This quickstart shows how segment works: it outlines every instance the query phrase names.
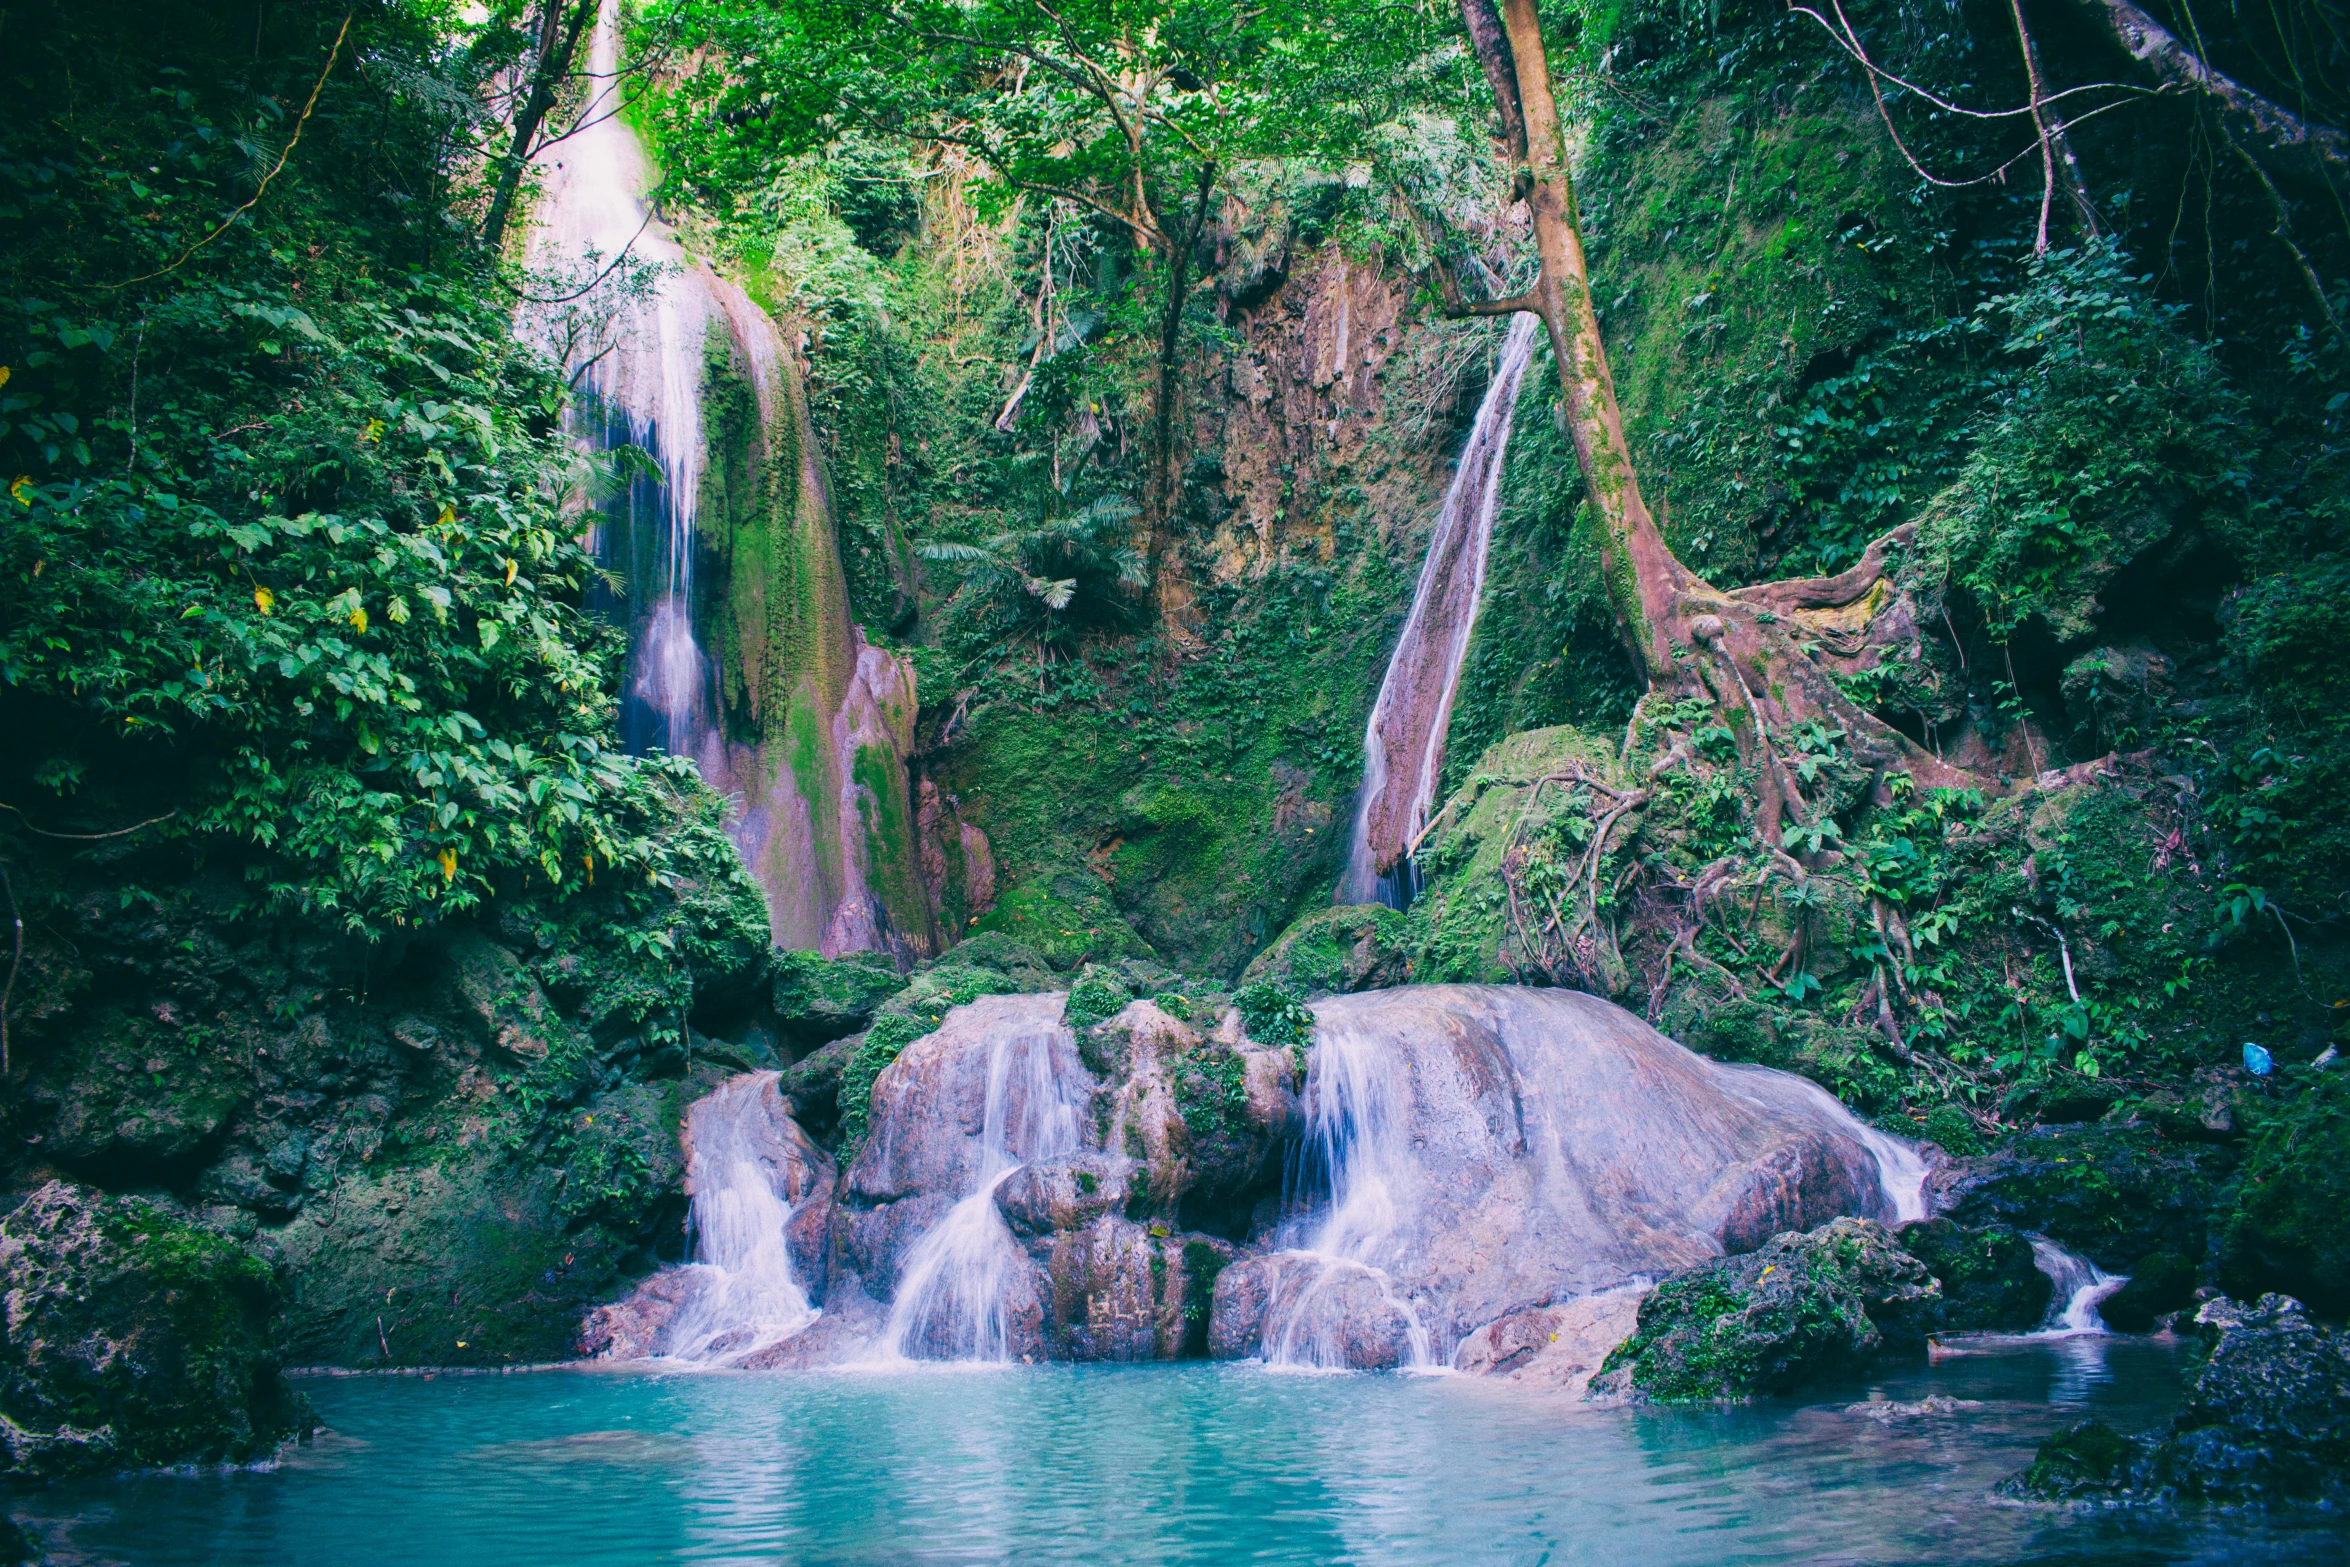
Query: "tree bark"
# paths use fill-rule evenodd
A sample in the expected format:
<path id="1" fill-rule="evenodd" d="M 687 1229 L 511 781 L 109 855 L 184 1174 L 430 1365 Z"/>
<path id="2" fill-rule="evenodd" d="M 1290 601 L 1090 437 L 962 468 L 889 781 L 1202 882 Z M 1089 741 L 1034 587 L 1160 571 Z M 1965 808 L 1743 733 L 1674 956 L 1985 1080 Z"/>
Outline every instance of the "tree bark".
<path id="1" fill-rule="evenodd" d="M 1155 569 L 1167 530 L 1180 496 L 1175 430 L 1182 314 L 1188 295 L 1192 262 L 1219 171 L 1213 159 L 1200 164 L 1193 212 L 1182 233 L 1173 240 L 1168 273 L 1168 296 L 1161 324 L 1157 370 L 1151 476 L 1145 519 L 1152 531 L 1151 554 Z"/>
<path id="2" fill-rule="evenodd" d="M 596 0 L 575 0 L 567 15 L 561 0 L 541 0 L 539 40 L 529 91 L 514 120 L 509 147 L 501 162 L 489 212 L 483 224 L 483 240 L 493 252 L 500 247 L 541 127 L 571 69 L 581 37 L 596 11 Z"/>
<path id="3" fill-rule="evenodd" d="M 1964 786 L 1982 781 L 1946 765 L 1846 697 L 1825 668 L 1796 642 L 1803 612 L 1859 604 L 1875 589 L 1908 536 L 1902 529 L 1871 545 L 1859 564 L 1836 577 L 1770 584 L 1728 595 L 1712 587 L 1677 560 L 1641 493 L 1592 298 L 1563 135 L 1534 0 L 1501 0 L 1509 56 L 1504 62 L 1473 24 L 1469 32 L 1490 77 L 1507 67 L 1524 127 L 1528 200 L 1540 264 L 1538 280 L 1520 302 L 1542 316 L 1559 369 L 1564 427 L 1576 451 L 1597 533 L 1606 594 L 1627 652 L 1650 690 L 1704 694 L 1722 714 L 1759 781 L 1758 826 L 1766 842 L 1777 847 L 1786 820 L 1808 820 L 1813 809 L 1786 758 L 1797 726 L 1815 720 L 1842 731 L 1854 757 L 1878 773 L 1900 769 L 1928 786 Z M 1460 0 L 1466 14 L 1477 0 Z"/>
<path id="4" fill-rule="evenodd" d="M 2089 0 L 2103 15 L 2120 47 L 2168 83 L 2196 89 L 2218 99 L 2226 113 L 2238 118 L 2266 144 L 2280 150 L 2293 147 L 2306 148 L 2337 177 L 2350 165 L 2350 138 L 2340 129 L 2305 119 L 2218 71 L 2131 0 Z"/>

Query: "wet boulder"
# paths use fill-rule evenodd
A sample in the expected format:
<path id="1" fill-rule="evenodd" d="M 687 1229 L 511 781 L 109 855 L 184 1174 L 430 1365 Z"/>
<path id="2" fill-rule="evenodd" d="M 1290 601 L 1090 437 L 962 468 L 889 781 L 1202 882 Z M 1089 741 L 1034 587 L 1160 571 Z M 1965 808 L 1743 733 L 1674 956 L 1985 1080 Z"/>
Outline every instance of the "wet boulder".
<path id="1" fill-rule="evenodd" d="M 0 1221 L 0 1295 L 6 1306 L 5 1334 L 0 1339 L 0 1442 L 7 1474 L 30 1477 L 198 1462 L 235 1462 L 261 1458 L 307 1427 L 308 1408 L 283 1378 L 271 1326 L 279 1295 L 270 1267 L 240 1245 L 140 1199 L 111 1197 L 64 1181 L 51 1181 Z"/>
<path id="2" fill-rule="evenodd" d="M 1217 1359 L 1259 1358 L 1276 1363 L 1387 1371 L 1425 1363 L 1430 1355 L 1429 1333 L 1412 1303 L 1400 1295 L 1388 1274 L 1355 1261 L 1296 1251 L 1281 1251 L 1240 1261 L 1225 1269 L 1215 1284 L 1209 1351 Z"/>
<path id="3" fill-rule="evenodd" d="M 1897 1233 L 1900 1246 L 1923 1263 L 1938 1282 L 1943 1297 L 1940 1326 L 1945 1331 L 2023 1332 L 2034 1329 L 2046 1318 L 2052 1295 L 2052 1279 L 2037 1266 L 2031 1242 L 2018 1232 L 2000 1224 L 1971 1229 L 1942 1216 L 1901 1226 Z"/>
<path id="4" fill-rule="evenodd" d="M 1059 1159 L 1038 1161 L 1020 1166 L 1007 1176 L 996 1190 L 995 1203 L 1015 1235 L 1034 1238 L 1084 1228 L 1104 1216 L 1124 1209 L 1136 1163 L 1124 1157 L 1084 1151 Z"/>
<path id="5" fill-rule="evenodd" d="M 1644 1402 L 1673 1403 L 1740 1401 L 1860 1374 L 1890 1347 L 1919 1347 L 1941 1314 L 1941 1291 L 1923 1263 L 1902 1249 L 1882 1224 L 1846 1217 L 1806 1234 L 1783 1234 L 1755 1252 L 1716 1261 L 1666 1278 L 1639 1306 L 1637 1331 L 1612 1353 L 1593 1385 L 1594 1393 Z"/>
<path id="6" fill-rule="evenodd" d="M 2043 1443 L 2031 1466 L 2002 1485 L 2011 1494 L 2050 1500 L 2193 1500 L 2225 1505 L 2350 1501 L 2350 1335 L 2311 1321 L 2299 1301 L 2272 1293 L 2250 1306 L 2222 1297 L 2205 1302 L 2194 1322 L 2202 1358 L 2187 1380 L 2183 1402 L 2167 1433 L 2133 1438 L 2091 1421 L 2068 1428 Z"/>
<path id="7" fill-rule="evenodd" d="M 1642 1286 L 1633 1287 L 1520 1310 L 1470 1333 L 1455 1354 L 1454 1368 L 1467 1374 L 1553 1389 L 1574 1397 L 1582 1396 L 1611 1353 L 1637 1331 L 1639 1306 L 1649 1291 Z"/>

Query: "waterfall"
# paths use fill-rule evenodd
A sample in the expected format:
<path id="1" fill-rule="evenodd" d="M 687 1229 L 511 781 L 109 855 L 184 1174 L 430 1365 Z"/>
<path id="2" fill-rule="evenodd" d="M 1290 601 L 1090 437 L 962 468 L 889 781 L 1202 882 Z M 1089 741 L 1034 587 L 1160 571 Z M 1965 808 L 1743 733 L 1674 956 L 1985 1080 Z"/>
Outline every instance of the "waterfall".
<path id="1" fill-rule="evenodd" d="M 2042 1235 L 2030 1235 L 2036 1268 L 2050 1279 L 2053 1287 L 2049 1310 L 2039 1334 L 2053 1337 L 2107 1332 L 2098 1311 L 2098 1305 L 2128 1282 L 2127 1276 L 2108 1275 L 2089 1260 L 2072 1253 Z"/>
<path id="2" fill-rule="evenodd" d="M 1518 393 L 1541 328 L 1538 315 L 1516 314 L 1435 524 L 1412 603 L 1371 712 L 1364 737 L 1365 769 L 1338 903 L 1382 902 L 1405 907 L 1418 888 L 1410 857 L 1435 805 L 1450 719 L 1482 592 L 1505 459 Z"/>
<path id="3" fill-rule="evenodd" d="M 887 1363 L 919 1359 L 1001 1363 L 1011 1360 L 1011 1285 L 1028 1263 L 996 1206 L 996 1189 L 1025 1163 L 1070 1154 L 1083 1146 L 1085 1129 L 1079 1101 L 1054 1067 L 1057 1021 L 1047 1028 L 998 1028 L 989 1035 L 979 1155 L 972 1187 L 905 1255 L 877 1358 Z"/>
<path id="4" fill-rule="evenodd" d="M 916 708 L 913 668 L 899 655 L 869 646 L 852 619 L 821 454 L 798 359 L 745 291 L 687 252 L 646 203 L 653 171 L 618 110 L 623 97 L 618 0 L 603 0 L 588 51 L 586 101 L 579 128 L 542 152 L 530 260 L 553 285 L 518 324 L 552 350 L 579 391 L 571 432 L 589 450 L 642 447 L 654 465 L 588 518 L 589 541 L 601 566 L 626 585 L 620 595 L 593 583 L 589 602 L 630 632 L 620 733 L 629 750 L 691 757 L 711 784 L 741 803 L 730 830 L 765 895 L 777 944 L 825 951 L 888 950 L 904 963 L 928 953 L 937 940 L 905 776 Z M 758 413 L 753 431 L 711 430 L 703 404 L 704 382 L 725 375 L 749 383 Z M 648 289 L 612 272 L 624 255 L 657 268 Z"/>
<path id="5" fill-rule="evenodd" d="M 1320 1000 L 1282 1226 L 1264 1250 L 1231 1266 L 1218 1282 L 1220 1352 L 1294 1367 L 1400 1369 L 1447 1367 L 1465 1336 L 1516 1311 L 1607 1293 L 1850 1214 L 1896 1223 L 1924 1214 L 1923 1164 L 1914 1149 L 1861 1123 L 1828 1090 L 1786 1072 L 1699 1057 L 1622 1009 L 1583 993 L 1548 989 L 1430 985 Z"/>
<path id="6" fill-rule="evenodd" d="M 1320 1032 L 1303 1101 L 1305 1130 L 1290 1181 L 1294 1196 L 1327 1182 L 1328 1202 L 1318 1219 L 1304 1220 L 1290 1254 L 1308 1265 L 1288 1270 L 1267 1306 L 1262 1357 L 1269 1366 L 1341 1370 L 1355 1362 L 1342 1336 L 1350 1317 L 1348 1294 L 1367 1286 L 1401 1334 L 1402 1363 L 1416 1369 L 1432 1365 L 1432 1339 L 1420 1313 L 1397 1288 L 1383 1265 L 1395 1262 L 1420 1177 L 1408 1123 L 1403 1061 L 1369 1035 L 1336 1027 Z"/>
<path id="7" fill-rule="evenodd" d="M 734 1363 L 799 1333 L 818 1316 L 794 1277 L 786 1235 L 793 1209 L 776 1184 L 787 1179 L 777 1134 L 776 1072 L 738 1076 L 690 1107 L 686 1130 L 687 1166 L 696 1261 L 679 1270 L 679 1305 L 655 1342 L 659 1357 L 695 1364 Z"/>

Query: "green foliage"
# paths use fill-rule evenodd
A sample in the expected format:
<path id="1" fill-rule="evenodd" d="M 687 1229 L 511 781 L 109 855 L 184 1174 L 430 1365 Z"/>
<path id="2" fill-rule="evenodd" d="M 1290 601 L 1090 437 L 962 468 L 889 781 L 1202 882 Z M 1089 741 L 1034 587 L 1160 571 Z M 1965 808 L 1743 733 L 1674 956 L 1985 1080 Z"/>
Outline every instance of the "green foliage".
<path id="1" fill-rule="evenodd" d="M 1261 1045 L 1290 1048 L 1302 1073 L 1316 1024 L 1311 1010 L 1299 997 L 1275 984 L 1261 982 L 1242 987 L 1232 998 L 1247 1035 Z"/>
<path id="2" fill-rule="evenodd" d="M 2243 509 L 2235 446 L 2243 409 L 2212 352 L 2177 329 L 2178 309 L 2159 304 L 2116 247 L 2101 243 L 2038 260 L 2021 290 L 1985 301 L 1976 314 L 2012 371 L 1994 382 L 1994 405 L 1953 485 L 1926 512 L 1922 540 L 1985 611 L 1992 634 L 2003 637 L 2036 614 L 2061 638 L 2091 631 L 2099 593 L 2118 570 L 2182 523 L 2228 532 Z"/>
<path id="3" fill-rule="evenodd" d="M 859 1040 L 843 1068 L 838 1095 L 840 1135 L 845 1148 L 861 1145 L 867 1128 L 873 1083 L 910 1043 L 935 1029 L 936 1022 L 901 1014 L 879 1016 Z"/>
<path id="4" fill-rule="evenodd" d="M 2297 1072 L 2280 1101 L 2261 1115 L 2246 1151 L 2233 1214 L 2227 1222 L 2223 1281 L 2232 1293 L 2248 1299 L 2272 1290 L 2295 1295 L 2321 1314 L 2337 1315 L 2350 1307 L 2350 1233 L 2343 1220 L 2350 1207 L 2350 1078 L 2338 1067 L 2326 1072 Z"/>
<path id="5" fill-rule="evenodd" d="M 232 845 L 276 905 L 369 935 L 439 919 L 527 885 L 572 893 L 598 876 L 656 882 L 682 872 L 647 816 L 693 790 L 688 773 L 650 773 L 611 744 L 617 638 L 578 607 L 593 570 L 564 500 L 593 477 L 556 429 L 566 389 L 511 333 L 512 296 L 445 249 L 438 211 L 417 211 L 412 193 L 438 182 L 448 73 L 465 71 L 419 15 L 394 7 L 360 24 L 370 72 L 335 76 L 264 203 L 174 264 L 247 189 L 249 158 L 293 142 L 281 103 L 303 101 L 335 31 L 246 68 L 242 52 L 190 73 L 122 15 L 15 37 L 18 48 L 78 52 L 82 69 L 46 73 L 0 148 L 0 209 L 28 237 L 0 265 L 0 336 L 8 366 L 0 435 L 12 520 L 0 542 L 0 674 L 13 724 L 33 724 L 67 746 L 43 764 L 54 782 L 100 767 L 114 802 L 171 801 L 157 836 Z M 306 15 L 272 35 L 285 47 L 317 20 Z"/>
<path id="6" fill-rule="evenodd" d="M 1046 643 L 1068 641 L 1071 622 L 1112 618 L 1131 607 L 1126 590 L 1148 587 L 1149 569 L 1128 528 L 1140 511 L 1121 497 L 1103 496 L 1070 512 L 998 534 L 980 544 L 935 538 L 917 548 L 923 559 L 962 566 L 960 590 L 944 612 L 981 621 L 989 634 L 1026 634 Z"/>
<path id="7" fill-rule="evenodd" d="M 1089 969 L 1070 988 L 1063 1012 L 1063 1025 L 1074 1030 L 1081 1030 L 1108 1020 L 1120 1011 L 1133 999 L 1126 988 L 1110 976 Z"/>

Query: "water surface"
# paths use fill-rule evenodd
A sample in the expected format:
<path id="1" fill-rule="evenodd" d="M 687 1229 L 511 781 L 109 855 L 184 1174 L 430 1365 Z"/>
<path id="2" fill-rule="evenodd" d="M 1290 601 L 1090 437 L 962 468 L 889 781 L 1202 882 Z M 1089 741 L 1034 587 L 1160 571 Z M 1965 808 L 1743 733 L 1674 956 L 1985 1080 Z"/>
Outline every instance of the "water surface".
<path id="1" fill-rule="evenodd" d="M 1987 1488 L 2026 1461 L 2040 1436 L 2091 1411 L 2128 1430 L 2160 1424 L 2176 1398 L 2178 1349 L 2157 1340 L 2081 1339 L 2018 1344 L 1903 1371 L 1822 1402 L 1721 1411 L 1592 1411 L 1471 1378 L 1284 1374 L 1245 1365 L 768 1374 L 569 1370 L 515 1376 L 306 1380 L 303 1385 L 334 1432 L 269 1472 L 174 1474 L 56 1488 L 19 1502 L 59 1562 L 145 1564 L 384 1563 L 439 1567 L 588 1567 L 668 1561 L 747 1564 L 1462 1563 L 2068 1562 L 2341 1562 L 2347 1540 L 2340 1518 L 2061 1512 L 1996 1504 Z M 1845 1412 L 1850 1401 L 1930 1395 L 1981 1401 L 1957 1414 L 1880 1422 Z"/>

